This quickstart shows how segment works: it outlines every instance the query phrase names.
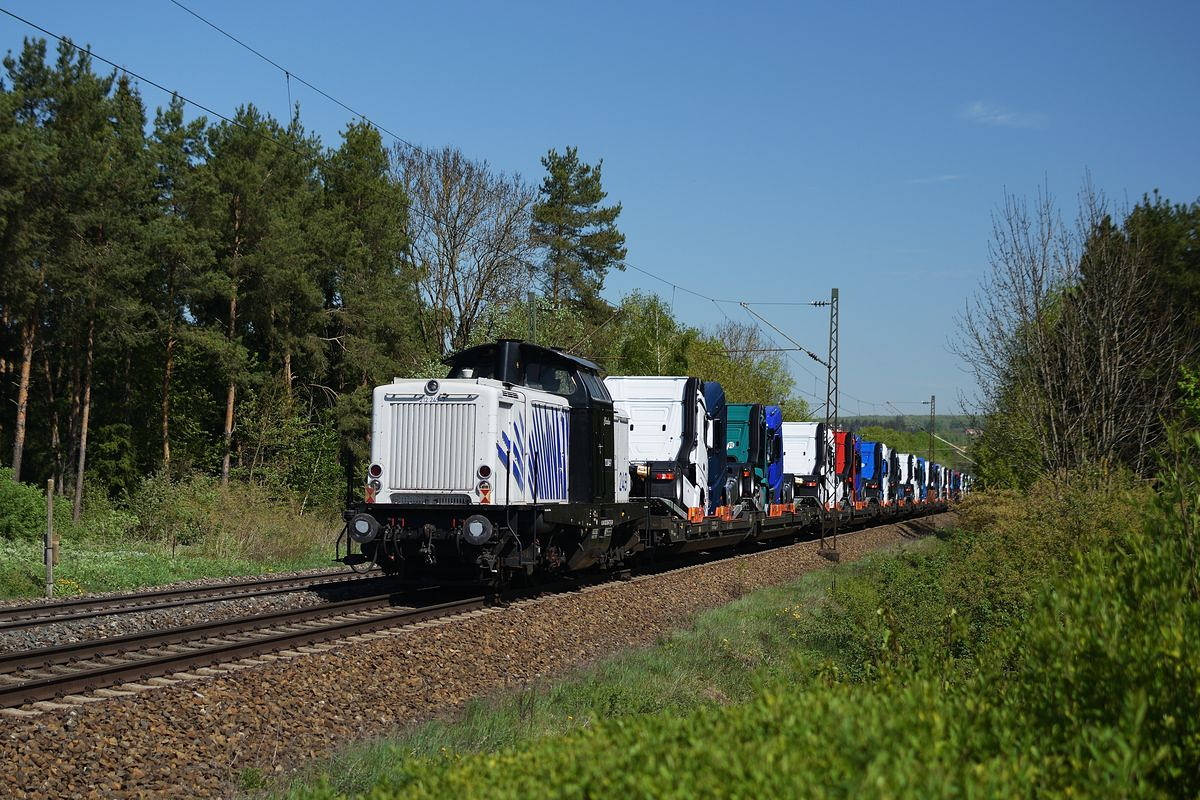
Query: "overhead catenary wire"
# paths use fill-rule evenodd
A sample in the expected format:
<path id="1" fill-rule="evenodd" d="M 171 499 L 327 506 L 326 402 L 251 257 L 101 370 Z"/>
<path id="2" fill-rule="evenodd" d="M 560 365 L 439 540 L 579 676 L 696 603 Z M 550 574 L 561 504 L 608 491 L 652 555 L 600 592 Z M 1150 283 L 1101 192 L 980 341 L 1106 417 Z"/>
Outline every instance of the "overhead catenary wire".
<path id="1" fill-rule="evenodd" d="M 361 112 L 297 75 L 289 69 L 178 0 L 168 0 L 174 5 L 240 46 L 244 48 L 284 74 L 285 78 L 293 78 L 345 110 L 412 149 L 418 152 L 428 152 L 426 149 L 400 136 Z M 675 291 L 682 291 L 704 300 L 708 300 L 718 304 L 723 303 L 738 304 L 746 301 L 714 298 L 684 286 L 679 285 L 650 271 L 626 261 L 621 261 L 620 266 L 646 275 L 671 287 L 673 296 Z M 816 305 L 813 303 L 798 301 L 768 301 L 762 304 L 795 306 Z M 672 311 L 674 304 L 674 297 L 672 297 Z"/>
<path id="2" fill-rule="evenodd" d="M 163 92 L 213 117 L 300 156 L 315 161 L 317 157 L 300 152 L 294 145 L 243 123 L 177 90 L 172 89 L 136 70 L 120 64 L 87 47 L 82 47 L 73 41 L 1 6 L 0 12 L 58 42 L 85 53 L 90 57 Z M 417 152 L 429 152 L 403 137 L 282 65 L 241 39 L 177 0 L 169 0 L 172 4 L 258 57 L 282 73 L 287 85 L 289 103 L 291 107 L 291 78 L 295 80 L 371 126 Z M 672 311 L 676 292 L 682 292 L 710 302 L 728 323 L 735 324 L 725 311 L 723 305 L 823 306 L 827 301 L 751 301 L 715 297 L 679 284 L 641 266 L 622 260 L 619 265 L 672 287 Z M 779 348 L 788 363 L 815 377 L 814 373 L 795 360 L 783 348 Z M 522 257 L 517 262 L 534 270 L 540 266 Z M 415 206 L 413 210 L 429 220 L 434 216 Z M 825 363 L 807 348 L 800 348 L 820 363 Z M 477 236 L 467 235 L 478 243 L 488 245 Z M 802 394 L 818 399 L 817 395 L 797 389 Z M 761 327 L 756 325 L 769 341 L 774 341 Z M 603 328 L 612 318 L 598 327 Z M 848 399 L 859 400 L 847 394 Z"/>
<path id="3" fill-rule="evenodd" d="M 177 97 L 184 102 L 228 123 L 242 128 L 286 149 L 291 149 L 274 137 L 254 131 L 247 126 L 207 106 L 161 84 L 131 69 L 102 56 L 89 48 L 81 47 L 68 38 L 54 33 L 39 25 L 0 6 L 0 12 L 21 22 L 55 40 L 74 49 L 88 54 L 88 56 L 160 90 L 169 95 Z"/>
<path id="4" fill-rule="evenodd" d="M 173 4 L 198 20 L 252 53 L 284 74 L 286 81 L 294 78 L 300 83 L 357 117 L 402 143 L 417 150 L 422 149 L 410 141 L 388 129 L 330 94 L 301 77 L 289 69 L 278 63 L 255 48 L 177 0 L 168 0 Z M 289 109 L 291 107 L 289 87 Z"/>
<path id="5" fill-rule="evenodd" d="M 776 346 L 776 348 L 783 352 L 787 362 L 807 373 L 815 379 L 819 379 L 818 376 L 801 363 L 792 358 L 787 348 L 779 348 L 778 344 L 770 334 L 764 331 L 753 314 L 749 314 L 752 322 L 768 341 Z M 796 385 L 792 389 L 820 401 L 819 395 L 813 394 L 801 389 Z M 744 311 L 750 312 L 744 303 L 739 303 Z M 802 350 L 808 352 L 804 347 L 797 345 L 796 349 Z"/>

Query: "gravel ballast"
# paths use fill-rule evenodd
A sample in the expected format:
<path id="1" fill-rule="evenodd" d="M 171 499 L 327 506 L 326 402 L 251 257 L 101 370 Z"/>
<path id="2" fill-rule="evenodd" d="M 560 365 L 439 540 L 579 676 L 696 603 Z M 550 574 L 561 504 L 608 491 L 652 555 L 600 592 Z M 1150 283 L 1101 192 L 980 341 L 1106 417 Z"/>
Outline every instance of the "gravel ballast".
<path id="1" fill-rule="evenodd" d="M 476 696 L 525 685 L 625 648 L 649 645 L 670 631 L 687 626 L 698 611 L 717 606 L 760 587 L 790 582 L 802 573 L 828 566 L 813 541 L 740 557 L 736 568 L 727 560 L 633 581 L 607 583 L 582 591 L 545 597 L 475 614 L 443 624 L 424 624 L 389 633 L 361 636 L 292 658 L 258 659 L 262 664 L 204 671 L 213 675 L 120 696 L 46 707 L 36 716 L 0 716 L 0 786 L 13 797 L 230 796 L 247 767 L 271 774 L 290 772 L 348 742 L 385 733 L 395 726 L 441 713 Z M 912 522 L 882 526 L 840 537 L 839 548 L 843 562 L 951 524 L 955 515 L 948 513 Z"/>
<path id="2" fill-rule="evenodd" d="M 369 583 L 359 580 L 351 580 L 269 594 L 233 595 L 166 608 L 128 609 L 117 611 L 98 611 L 82 619 L 60 620 L 49 619 L 36 626 L 0 632 L 0 652 L 27 650 L 116 637 L 236 619 L 322 605 L 359 596 L 372 589 Z M 189 587 L 223 586 L 222 582 L 208 581 L 171 585 L 178 588 Z M 338 572 L 313 572 L 314 575 L 346 575 L 344 568 Z M 23 607 L 37 607 L 34 603 Z M 305 573 L 296 573 L 297 578 Z"/>

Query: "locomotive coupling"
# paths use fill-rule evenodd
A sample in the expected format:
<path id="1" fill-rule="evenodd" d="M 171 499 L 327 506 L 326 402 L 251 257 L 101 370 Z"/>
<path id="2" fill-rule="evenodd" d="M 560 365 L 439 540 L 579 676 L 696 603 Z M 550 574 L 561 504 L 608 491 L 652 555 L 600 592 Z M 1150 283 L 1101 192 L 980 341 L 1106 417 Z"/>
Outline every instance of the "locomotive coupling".
<path id="1" fill-rule="evenodd" d="M 359 544 L 366 544 L 372 542 L 378 535 L 380 526 L 377 520 L 369 514 L 360 513 L 353 516 L 349 522 L 349 534 L 352 539 Z"/>

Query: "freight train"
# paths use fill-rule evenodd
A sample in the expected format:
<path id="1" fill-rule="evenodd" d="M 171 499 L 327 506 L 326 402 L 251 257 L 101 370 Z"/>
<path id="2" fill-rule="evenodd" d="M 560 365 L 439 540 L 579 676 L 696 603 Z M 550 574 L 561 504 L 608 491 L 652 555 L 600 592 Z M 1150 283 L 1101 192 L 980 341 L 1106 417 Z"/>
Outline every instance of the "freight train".
<path id="1" fill-rule="evenodd" d="M 467 580 L 502 586 L 519 577 L 620 567 L 660 555 L 712 550 L 819 531 L 824 527 L 897 519 L 942 510 L 970 489 L 970 477 L 822 424 L 784 421 L 779 406 L 727 403 L 721 385 L 699 377 L 603 376 L 597 364 L 560 350 L 518 340 L 499 340 L 448 356 L 446 379 L 398 379 L 374 389 L 370 458 L 361 499 L 346 503 L 344 538 L 352 559 L 377 564 L 385 573 Z"/>

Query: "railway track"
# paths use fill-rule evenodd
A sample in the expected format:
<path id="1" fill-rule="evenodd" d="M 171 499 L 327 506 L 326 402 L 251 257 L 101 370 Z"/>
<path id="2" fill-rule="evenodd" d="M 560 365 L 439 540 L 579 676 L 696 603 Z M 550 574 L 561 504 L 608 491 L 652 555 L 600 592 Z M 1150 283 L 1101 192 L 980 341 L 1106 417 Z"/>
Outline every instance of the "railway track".
<path id="1" fill-rule="evenodd" d="M 481 595 L 416 606 L 400 605 L 402 598 L 411 602 L 414 594 L 395 591 L 307 607 L 97 640 L 77 642 L 0 655 L 0 708 L 13 708 L 161 678 L 186 679 L 191 671 L 273 653 L 285 652 L 359 634 L 479 610 L 495 603 L 495 596 Z M 62 613 L 85 615 L 143 610 L 179 604 L 205 602 L 257 593 L 295 591 L 297 579 L 271 579 L 187 590 L 173 590 L 84 602 L 111 603 L 112 612 L 73 610 Z M 591 581 L 576 576 L 519 592 L 506 592 L 506 600 L 524 599 L 546 593 L 583 589 L 596 584 L 625 579 L 642 580 L 698 567 L 713 560 L 735 560 L 752 555 L 723 552 L 676 558 L 643 567 L 635 578 L 628 570 L 596 576 Z M 67 619 L 63 615 L 13 620 L 5 621 L 32 624 Z M 346 582 L 346 576 L 321 576 L 318 586 Z M 350 576 L 349 581 L 386 583 L 389 579 Z M 864 526 L 856 525 L 842 531 L 851 535 Z M 769 549 L 785 544 L 781 540 L 769 543 Z M 162 600 L 159 605 L 147 605 L 155 599 Z M 140 604 L 121 604 L 140 599 Z M 234 588 L 242 593 L 228 594 Z"/>
<path id="2" fill-rule="evenodd" d="M 12 708 L 166 676 L 188 677 L 188 672 L 217 664 L 301 648 L 366 632 L 455 615 L 487 607 L 492 601 L 488 596 L 477 596 L 417 607 L 395 605 L 396 595 L 387 593 L 313 607 L 100 640 L 82 642 L 0 655 L 0 708 Z"/>
<path id="3" fill-rule="evenodd" d="M 182 607 L 225 600 L 276 595 L 291 592 L 363 583 L 365 589 L 374 583 L 384 584 L 388 579 L 377 569 L 367 573 L 331 573 L 316 575 L 261 578 L 198 586 L 90 598 L 86 597 L 0 609 L 0 633 L 28 628 L 49 623 L 66 622 L 98 616 L 141 612 Z"/>
<path id="4" fill-rule="evenodd" d="M 194 670 L 270 654 L 287 652 L 354 635 L 467 613 L 496 604 L 495 595 L 478 595 L 419 606 L 396 605 L 402 598 L 412 600 L 413 594 L 393 591 L 320 605 L 102 639 L 75 642 L 0 655 L 0 708 L 15 708 L 99 691 L 120 694 L 119 686 L 169 678 L 174 680 L 191 678 Z M 584 588 L 631 577 L 629 571 L 592 575 L 590 580 L 572 576 L 521 591 L 506 591 L 505 600 L 516 600 Z M 639 577 L 643 579 L 697 566 L 710 558 L 673 559 L 647 568 Z M 214 596 L 174 598 L 175 591 L 147 594 L 166 597 L 166 603 L 214 601 Z M 119 610 L 138 611 L 165 606 L 143 604 L 135 606 L 118 605 Z M 64 620 L 64 616 L 39 618 L 41 622 Z"/>

